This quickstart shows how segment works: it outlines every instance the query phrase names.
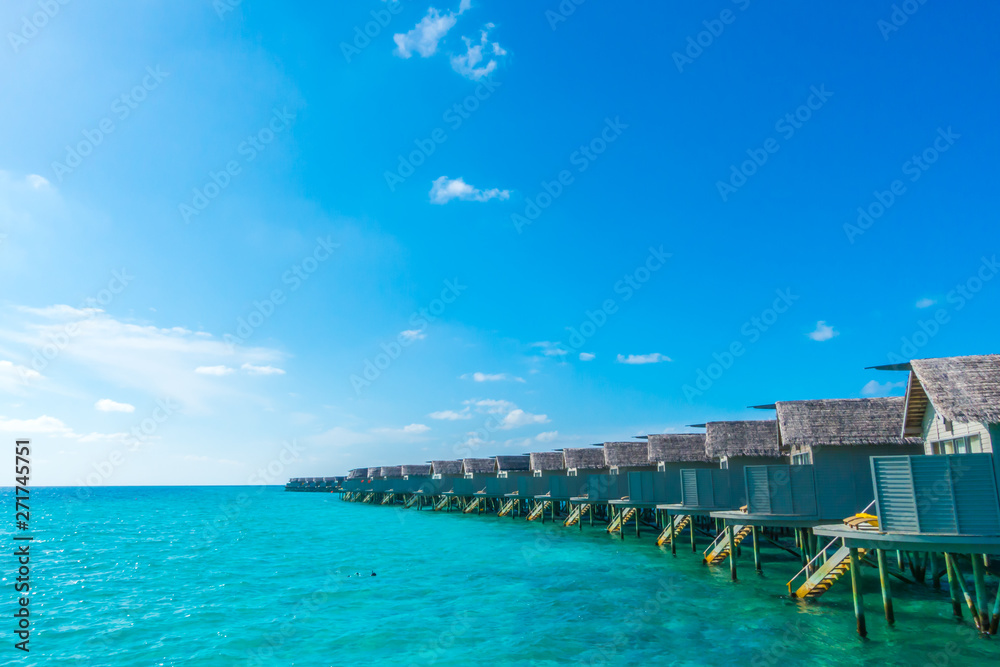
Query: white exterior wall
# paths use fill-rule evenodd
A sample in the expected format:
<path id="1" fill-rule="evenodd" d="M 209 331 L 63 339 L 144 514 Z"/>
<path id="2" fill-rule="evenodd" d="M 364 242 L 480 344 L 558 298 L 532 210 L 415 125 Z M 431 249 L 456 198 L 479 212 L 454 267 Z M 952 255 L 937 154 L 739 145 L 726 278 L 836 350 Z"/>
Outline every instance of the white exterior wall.
<path id="1" fill-rule="evenodd" d="M 951 431 L 946 429 L 943 417 L 936 413 L 932 405 L 928 403 L 922 426 L 925 454 L 929 455 L 933 454 L 933 442 L 941 441 L 968 435 L 979 434 L 984 453 L 993 453 L 992 442 L 988 428 L 983 424 L 976 422 L 965 423 L 953 422 Z"/>

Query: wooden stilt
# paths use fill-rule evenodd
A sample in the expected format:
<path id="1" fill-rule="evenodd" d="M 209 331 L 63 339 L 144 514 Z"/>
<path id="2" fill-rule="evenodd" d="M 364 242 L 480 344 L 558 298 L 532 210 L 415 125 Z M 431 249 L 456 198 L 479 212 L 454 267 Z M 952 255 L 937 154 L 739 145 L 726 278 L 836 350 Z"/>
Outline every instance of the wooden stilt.
<path id="1" fill-rule="evenodd" d="M 956 578 L 958 574 L 953 565 L 952 561 L 946 552 L 944 556 L 948 581 L 954 616 L 957 618 L 962 618 L 962 612 L 959 588 Z"/>
<path id="2" fill-rule="evenodd" d="M 903 553 L 900 549 L 896 551 L 897 557 L 897 568 L 901 573 L 905 573 L 905 565 L 903 557 Z"/>
<path id="3" fill-rule="evenodd" d="M 893 626 L 894 622 L 894 614 L 891 593 L 890 580 L 889 582 L 884 549 L 876 550 L 882 596 L 885 616 L 888 624 Z"/>
<path id="4" fill-rule="evenodd" d="M 690 539 L 692 552 L 696 552 L 697 549 L 696 544 L 696 537 L 695 518 L 696 517 L 692 516 L 692 520 L 689 524 L 690 534 Z"/>
<path id="5" fill-rule="evenodd" d="M 997 595 L 994 604 L 992 614 L 992 619 L 990 625 L 990 634 L 995 636 L 1000 628 L 1000 589 L 998 589 Z"/>
<path id="6" fill-rule="evenodd" d="M 758 540 L 758 528 L 754 525 L 752 529 L 753 551 L 755 567 L 756 572 L 762 573 L 762 568 Z"/>
<path id="7" fill-rule="evenodd" d="M 680 530 L 675 533 L 671 536 L 671 554 L 676 557 L 676 545 Z M 666 514 L 667 521 L 672 530 L 674 518 L 668 511 Z M 690 525 L 691 525 L 693 531 L 693 516 Z M 1000 599 L 1000 595 L 998 595 L 998 599 Z"/>
<path id="8" fill-rule="evenodd" d="M 850 548 L 850 566 L 853 594 L 853 601 L 857 624 L 857 631 L 860 636 L 866 637 L 867 633 L 864 612 L 863 595 L 861 587 L 860 565 L 857 548 Z"/>
<path id="9" fill-rule="evenodd" d="M 734 543 L 734 533 L 732 525 L 727 520 L 725 529 L 726 533 L 726 537 L 729 543 L 730 549 L 729 557 L 730 562 L 731 578 L 732 582 L 737 580 L 736 549 Z"/>
<path id="10" fill-rule="evenodd" d="M 641 511 L 643 511 L 639 508 L 636 508 L 635 518 L 636 522 L 636 537 L 638 538 L 640 537 Z"/>
<path id="11" fill-rule="evenodd" d="M 979 626 L 982 632 L 986 633 L 989 626 L 989 607 L 985 589 L 983 557 L 973 553 L 970 558 L 972 562 L 976 600 L 976 604 L 980 621 Z"/>
<path id="12" fill-rule="evenodd" d="M 965 583 L 962 574 L 953 558 L 951 554 L 946 553 L 945 557 L 950 563 L 954 573 L 954 577 L 970 611 L 977 629 L 981 629 L 978 613 L 971 597 L 965 587 Z M 973 560 L 976 558 L 973 555 Z"/>
<path id="13" fill-rule="evenodd" d="M 939 558 L 937 552 L 930 552 L 930 558 L 932 573 L 932 584 L 934 589 L 940 590 L 941 586 L 941 576 Z"/>

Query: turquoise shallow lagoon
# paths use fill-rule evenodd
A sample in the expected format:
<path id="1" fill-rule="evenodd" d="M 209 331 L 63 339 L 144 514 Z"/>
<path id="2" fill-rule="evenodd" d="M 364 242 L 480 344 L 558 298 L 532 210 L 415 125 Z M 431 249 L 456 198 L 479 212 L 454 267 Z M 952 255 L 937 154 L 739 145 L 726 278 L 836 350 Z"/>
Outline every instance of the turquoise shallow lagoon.
<path id="1" fill-rule="evenodd" d="M 882 620 L 876 570 L 865 569 L 869 639 L 855 635 L 849 583 L 840 581 L 820 602 L 806 603 L 786 599 L 784 583 L 799 567 L 789 554 L 767 549 L 764 576 L 754 574 L 749 549 L 743 550 L 739 583 L 731 584 L 727 567 L 708 569 L 688 550 L 675 557 L 651 544 L 654 535 L 622 541 L 588 525 L 583 531 L 504 518 L 471 516 L 342 503 L 335 494 L 287 493 L 279 488 L 239 487 L 100 488 L 81 501 L 75 488 L 32 490 L 32 650 L 26 657 L 13 649 L 13 556 L 2 559 L 5 618 L 0 663 L 32 665 L 715 665 L 855 664 L 982 665 L 1000 662 L 1000 639 L 979 640 L 968 622 L 954 622 L 946 593 L 926 588 L 895 584 L 897 627 L 890 630 Z M 5 521 L 3 540 L 11 545 L 10 521 Z"/>

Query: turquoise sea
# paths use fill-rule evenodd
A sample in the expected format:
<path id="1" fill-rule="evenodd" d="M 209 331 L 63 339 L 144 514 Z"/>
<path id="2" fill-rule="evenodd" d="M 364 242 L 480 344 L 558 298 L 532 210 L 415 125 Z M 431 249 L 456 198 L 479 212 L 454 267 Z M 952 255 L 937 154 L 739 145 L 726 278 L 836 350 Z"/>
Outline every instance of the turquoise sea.
<path id="1" fill-rule="evenodd" d="M 31 492 L 32 547 L 31 652 L 15 651 L 12 548 L 0 562 L 5 593 L 0 664 L 67 665 L 741 665 L 986 665 L 1000 662 L 1000 638 L 978 639 L 969 621 L 955 622 L 947 595 L 928 586 L 894 585 L 897 625 L 891 630 L 883 620 L 875 570 L 865 569 L 869 639 L 855 635 L 849 583 L 842 580 L 820 601 L 808 603 L 787 600 L 785 582 L 799 567 L 790 555 L 767 549 L 764 576 L 754 574 L 750 549 L 743 550 L 739 583 L 730 582 L 728 567 L 707 568 L 687 549 L 674 556 L 652 544 L 652 532 L 639 541 L 630 533 L 623 542 L 596 527 L 579 529 L 503 518 L 398 509 L 341 502 L 336 494 L 288 493 L 277 487 L 132 487 L 87 490 L 38 488 Z M 11 545 L 13 510 L 3 526 L 5 543 Z M 13 507 L 7 488 L 4 507 Z"/>

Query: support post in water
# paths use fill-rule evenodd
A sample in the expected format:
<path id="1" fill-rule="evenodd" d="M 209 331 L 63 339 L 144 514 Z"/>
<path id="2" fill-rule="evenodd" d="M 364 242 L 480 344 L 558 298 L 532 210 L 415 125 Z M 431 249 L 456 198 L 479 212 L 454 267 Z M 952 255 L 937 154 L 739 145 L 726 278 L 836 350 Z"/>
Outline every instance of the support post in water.
<path id="1" fill-rule="evenodd" d="M 945 552 L 944 557 L 953 611 L 955 617 L 961 619 L 962 617 L 961 597 L 956 578 L 957 574 L 949 555 Z"/>
<path id="2" fill-rule="evenodd" d="M 734 532 L 732 524 L 728 521 L 726 521 L 725 532 L 726 530 L 726 538 L 729 544 L 729 555 L 731 575 L 731 581 L 737 581 L 736 546 L 734 542 Z"/>
<path id="3" fill-rule="evenodd" d="M 762 573 L 762 567 L 758 539 L 758 529 L 756 526 L 752 526 L 753 553 L 754 557 L 755 569 L 757 573 Z"/>
<path id="4" fill-rule="evenodd" d="M 889 625 L 894 625 L 894 614 L 891 593 L 891 589 L 887 569 L 884 549 L 877 549 L 877 559 L 885 617 Z"/>
<path id="5" fill-rule="evenodd" d="M 860 636 L 866 637 L 867 633 L 864 613 L 863 596 L 861 584 L 860 564 L 858 554 L 858 549 L 853 547 L 849 549 L 850 559 L 850 568 L 852 584 L 854 608 L 857 622 L 857 631 Z"/>

